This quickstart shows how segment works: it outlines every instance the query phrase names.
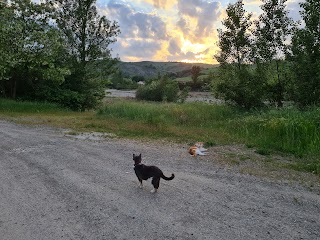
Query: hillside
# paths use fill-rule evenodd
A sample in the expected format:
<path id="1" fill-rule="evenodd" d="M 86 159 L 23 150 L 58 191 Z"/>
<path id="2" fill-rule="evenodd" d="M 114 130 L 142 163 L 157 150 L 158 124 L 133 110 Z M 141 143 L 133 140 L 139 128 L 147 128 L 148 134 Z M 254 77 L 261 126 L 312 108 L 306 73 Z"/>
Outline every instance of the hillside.
<path id="1" fill-rule="evenodd" d="M 207 71 L 211 68 L 215 68 L 217 65 L 208 64 L 200 63 L 193 63 L 171 62 L 159 62 L 144 61 L 140 62 L 119 62 L 119 67 L 122 72 L 124 76 L 130 78 L 134 76 L 143 76 L 146 78 L 150 78 L 158 76 L 158 74 L 164 75 L 166 74 L 172 77 L 178 78 L 190 76 L 191 74 L 191 70 L 192 66 L 200 66 L 204 72 L 206 69 Z"/>

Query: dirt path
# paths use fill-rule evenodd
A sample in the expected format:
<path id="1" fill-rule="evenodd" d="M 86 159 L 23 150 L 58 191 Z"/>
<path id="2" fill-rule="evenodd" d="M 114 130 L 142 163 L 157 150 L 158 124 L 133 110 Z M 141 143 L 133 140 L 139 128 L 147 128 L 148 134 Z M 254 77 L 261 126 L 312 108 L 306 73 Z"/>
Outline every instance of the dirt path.
<path id="1" fill-rule="evenodd" d="M 209 103 L 222 104 L 223 102 L 224 101 L 214 98 L 211 92 L 189 92 L 189 94 L 186 100 L 186 102 L 205 102 Z M 112 89 L 108 89 L 107 88 L 106 93 L 107 98 L 113 98 L 111 97 L 122 98 L 135 98 L 136 90 L 120 90 Z"/>
<path id="2" fill-rule="evenodd" d="M 0 121 L 0 240 L 69 239 L 190 239 L 246 239 L 320 239 L 320 197 L 317 193 L 297 184 L 276 183 L 259 178 L 229 171 L 214 162 L 188 156 L 184 147 L 165 143 L 139 143 L 130 140 L 108 139 L 101 141 L 77 139 L 66 136 L 59 130 L 41 127 L 36 128 L 17 125 L 6 121 Z M 170 182 L 162 181 L 158 194 L 150 194 L 151 187 L 150 180 L 146 183 L 144 189 L 139 189 L 133 170 L 132 153 L 141 153 L 146 164 L 158 165 L 168 175 L 175 172 L 176 178 Z"/>

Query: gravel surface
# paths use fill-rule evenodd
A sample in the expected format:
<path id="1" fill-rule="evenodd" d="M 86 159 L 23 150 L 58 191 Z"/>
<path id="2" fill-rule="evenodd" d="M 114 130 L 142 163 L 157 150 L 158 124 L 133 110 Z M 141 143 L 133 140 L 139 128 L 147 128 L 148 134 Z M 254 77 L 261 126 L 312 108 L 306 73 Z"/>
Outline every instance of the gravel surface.
<path id="1" fill-rule="evenodd" d="M 142 142 L 111 137 L 101 140 L 68 136 L 61 130 L 43 127 L 31 127 L 18 125 L 5 121 L 0 121 L 0 240 L 69 239 L 194 239 L 246 239 L 320 239 L 320 197 L 318 193 L 298 184 L 274 182 L 228 170 L 214 162 L 214 148 L 209 149 L 213 161 L 209 161 L 204 157 L 193 158 L 187 154 L 187 146 L 162 142 Z M 154 194 L 150 193 L 152 186 L 149 180 L 142 189 L 138 188 L 138 182 L 134 174 L 132 157 L 133 153 L 141 153 L 145 164 L 156 165 L 162 169 L 166 176 L 175 173 L 176 177 L 171 181 L 161 181 L 158 193 Z"/>
<path id="2" fill-rule="evenodd" d="M 211 92 L 189 92 L 189 94 L 187 98 L 186 97 L 186 102 L 203 102 L 219 104 L 223 104 L 224 102 L 225 101 L 214 98 Z M 118 98 L 135 98 L 136 92 L 136 90 L 121 90 L 111 89 L 107 89 L 106 92 L 106 97 L 109 98 L 115 97 Z"/>

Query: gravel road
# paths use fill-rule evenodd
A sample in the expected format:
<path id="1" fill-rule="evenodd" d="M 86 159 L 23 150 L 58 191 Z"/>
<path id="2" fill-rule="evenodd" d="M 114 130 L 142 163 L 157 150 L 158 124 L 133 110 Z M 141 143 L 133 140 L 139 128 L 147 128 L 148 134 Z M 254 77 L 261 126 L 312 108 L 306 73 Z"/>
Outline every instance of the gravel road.
<path id="1" fill-rule="evenodd" d="M 0 121 L 0 240 L 89 239 L 182 239 L 210 239 L 214 240 L 225 239 L 308 239 L 313 240 L 320 239 L 320 195 L 297 184 L 286 184 L 269 181 L 229 171 L 211 161 L 206 161 L 204 157 L 193 158 L 187 154 L 186 146 L 161 142 L 143 142 L 113 138 L 107 138 L 103 140 L 78 139 L 71 136 L 66 136 L 62 130 L 43 127 L 33 127 L 18 125 L 5 121 Z M 175 172 L 176 178 L 171 181 L 161 181 L 158 193 L 152 194 L 150 181 L 145 183 L 144 189 L 138 188 L 138 182 L 134 174 L 132 157 L 132 153 L 142 153 L 142 158 L 146 164 L 159 166 L 167 176 Z"/>

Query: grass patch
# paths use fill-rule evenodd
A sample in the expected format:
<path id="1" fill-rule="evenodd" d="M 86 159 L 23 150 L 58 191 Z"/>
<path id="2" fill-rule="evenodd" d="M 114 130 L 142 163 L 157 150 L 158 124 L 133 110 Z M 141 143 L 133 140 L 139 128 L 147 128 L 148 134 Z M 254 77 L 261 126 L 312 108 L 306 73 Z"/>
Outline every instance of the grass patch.
<path id="1" fill-rule="evenodd" d="M 298 157 L 309 156 L 320 156 L 320 150 L 319 146 L 320 142 L 320 109 L 315 108 L 308 111 L 300 111 L 296 109 L 274 109 L 262 112 L 255 112 L 243 115 L 240 119 L 234 119 L 230 125 L 241 139 L 244 139 L 248 146 L 254 146 L 260 149 L 271 151 L 269 150 L 291 153 Z"/>
<path id="2" fill-rule="evenodd" d="M 0 99 L 0 118 L 13 119 L 21 123 L 34 124 L 44 124 L 56 127 L 68 128 L 76 132 L 105 132 L 112 133 L 119 137 L 166 139 L 171 141 L 188 143 L 192 144 L 197 141 L 203 141 L 207 147 L 226 144 L 244 144 L 248 147 L 256 149 L 257 154 L 268 155 L 275 152 L 296 155 L 297 160 L 285 166 L 300 171 L 307 171 L 320 175 L 320 123 L 320 109 L 316 108 L 305 111 L 300 111 L 296 109 L 274 109 L 262 111 L 245 112 L 228 106 L 211 105 L 204 103 L 187 103 L 181 104 L 167 103 L 140 102 L 131 100 L 115 99 L 109 101 L 97 111 L 87 112 L 73 112 L 62 108 L 54 104 L 42 103 L 22 102 Z"/>
<path id="3" fill-rule="evenodd" d="M 231 136 L 224 129 L 224 123 L 222 123 L 236 114 L 232 109 L 221 106 L 212 106 L 202 103 L 190 103 L 186 104 L 166 103 L 136 102 L 138 101 L 114 101 L 100 109 L 97 113 L 97 119 L 113 119 L 126 125 L 126 129 L 130 129 L 142 134 L 146 133 L 150 136 L 150 130 L 152 131 L 152 135 L 165 137 L 173 140 L 188 141 L 200 141 L 207 142 L 209 146 L 217 143 L 222 144 L 232 141 Z M 129 125 L 135 125 L 134 129 Z"/>
<path id="4" fill-rule="evenodd" d="M 318 161 L 307 162 L 305 161 L 300 161 L 302 162 L 298 162 L 287 164 L 286 167 L 292 169 L 299 171 L 311 172 L 315 174 L 320 175 L 320 162 Z"/>
<path id="5" fill-rule="evenodd" d="M 9 113 L 7 114 L 14 113 L 52 113 L 63 112 L 67 112 L 68 110 L 57 105 L 52 103 L 38 102 L 22 101 L 18 101 L 7 99 L 0 99 L 0 112 L 3 113 Z"/>
<path id="6" fill-rule="evenodd" d="M 320 151 L 318 147 L 320 144 L 320 110 L 316 108 L 305 112 L 294 109 L 274 109 L 262 111 L 244 112 L 240 110 L 227 106 L 210 105 L 202 103 L 188 103 L 184 104 L 139 102 L 133 101 L 116 101 L 99 110 L 96 116 L 100 119 L 116 119 L 121 122 L 125 122 L 126 130 L 131 129 L 131 134 L 161 137 L 188 142 L 203 141 L 209 145 L 224 144 L 242 143 L 251 148 L 257 148 L 256 152 L 261 155 L 268 156 L 273 152 L 280 152 L 292 154 L 300 158 L 299 162 L 295 169 L 299 169 L 304 171 L 319 172 L 316 167 L 320 160 L 316 160 L 316 165 L 308 165 L 303 158 L 320 159 Z M 134 129 L 130 128 L 130 124 L 135 124 Z M 299 165 L 308 167 L 303 168 Z"/>
<path id="7" fill-rule="evenodd" d="M 320 114 L 320 109 L 316 108 L 305 112 L 294 109 L 284 109 L 246 112 L 228 106 L 210 105 L 203 103 L 187 103 L 183 104 L 167 103 L 157 103 L 130 101 L 126 101 L 120 100 L 106 105 L 97 112 L 97 119 L 113 119 L 122 122 L 134 122 L 140 124 L 140 131 L 143 126 L 150 128 L 152 125 L 153 131 L 166 132 L 170 135 L 174 136 L 178 136 L 184 140 L 193 141 L 201 141 L 206 142 L 212 145 L 228 143 L 242 143 L 251 148 L 258 148 L 257 152 L 262 155 L 269 155 L 274 151 L 289 153 L 299 157 L 306 156 L 315 156 L 320 157 Z"/>

